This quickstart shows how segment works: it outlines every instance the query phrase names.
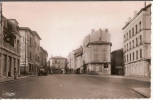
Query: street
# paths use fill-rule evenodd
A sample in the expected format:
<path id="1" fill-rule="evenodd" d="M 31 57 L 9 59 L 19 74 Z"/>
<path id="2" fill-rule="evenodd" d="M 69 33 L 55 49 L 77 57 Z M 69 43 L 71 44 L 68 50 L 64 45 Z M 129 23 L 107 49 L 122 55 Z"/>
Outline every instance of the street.
<path id="1" fill-rule="evenodd" d="M 116 78 L 106 77 L 101 77 L 98 75 L 89 75 L 77 74 L 79 75 L 73 74 L 52 74 L 54 75 L 43 76 L 37 77 L 39 76 L 17 80 L 0 84 L 0 89 L 1 97 L 4 98 L 21 98 L 38 99 L 42 99 L 40 98 L 47 99 L 74 99 L 90 99 L 114 98 L 144 98 L 144 97 L 131 89 L 135 88 L 139 88 L 140 87 L 145 88 L 149 88 L 150 86 L 150 82 L 147 82 L 129 79 Z M 10 94 L 12 95 L 7 95 Z"/>

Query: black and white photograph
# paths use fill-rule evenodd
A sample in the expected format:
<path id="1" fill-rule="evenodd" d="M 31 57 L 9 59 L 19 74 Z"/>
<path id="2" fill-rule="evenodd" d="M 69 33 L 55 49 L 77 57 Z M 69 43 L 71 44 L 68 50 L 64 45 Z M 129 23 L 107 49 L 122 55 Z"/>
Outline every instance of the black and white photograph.
<path id="1" fill-rule="evenodd" d="M 151 48 L 152 8 L 152 1 L 2 1 L 0 3 L 0 99 L 151 99 Z"/>

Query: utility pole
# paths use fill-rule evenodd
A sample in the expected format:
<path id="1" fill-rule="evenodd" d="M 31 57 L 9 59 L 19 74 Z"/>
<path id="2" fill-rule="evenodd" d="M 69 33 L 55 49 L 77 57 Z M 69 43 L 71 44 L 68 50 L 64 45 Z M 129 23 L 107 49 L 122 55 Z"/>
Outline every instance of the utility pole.
<path id="1" fill-rule="evenodd" d="M 26 76 L 26 32 L 28 31 L 25 31 L 25 62 L 24 73 Z"/>

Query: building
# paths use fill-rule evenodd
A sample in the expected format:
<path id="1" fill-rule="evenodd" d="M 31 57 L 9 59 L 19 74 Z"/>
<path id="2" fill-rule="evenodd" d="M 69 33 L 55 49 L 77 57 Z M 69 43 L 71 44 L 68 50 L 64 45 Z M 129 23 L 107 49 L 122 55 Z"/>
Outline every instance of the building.
<path id="1" fill-rule="evenodd" d="M 75 61 L 74 50 L 73 51 L 69 53 L 67 60 L 67 66 L 69 70 L 70 73 L 75 73 L 75 67 L 76 63 L 75 65 L 76 62 Z"/>
<path id="2" fill-rule="evenodd" d="M 56 57 L 51 57 L 50 59 L 50 63 L 51 69 L 53 73 L 59 73 L 57 74 L 61 73 L 65 73 L 65 69 L 67 65 L 67 59 L 63 57 L 59 56 L 54 56 Z"/>
<path id="3" fill-rule="evenodd" d="M 81 47 L 75 50 L 74 49 L 74 53 L 75 61 L 74 59 L 75 63 L 75 67 L 74 65 L 75 73 L 80 74 L 78 73 L 83 73 L 83 59 L 82 54 L 83 56 L 83 50 L 82 45 Z"/>
<path id="4" fill-rule="evenodd" d="M 128 76 L 150 76 L 151 72 L 151 4 L 148 5 L 141 9 L 138 13 L 135 10 L 133 18 L 129 18 L 128 22 L 126 22 L 125 26 L 122 28 L 124 36 L 124 47 L 123 51 L 124 53 L 124 57 L 125 63 L 124 61 L 125 69 L 125 75 Z"/>
<path id="5" fill-rule="evenodd" d="M 40 48 L 40 66 L 47 66 L 47 60 L 48 54 L 46 50 L 41 47 Z"/>
<path id="6" fill-rule="evenodd" d="M 0 36 L 0 77 L 14 77 L 14 70 L 16 67 L 17 75 L 18 76 L 20 76 L 20 65 L 19 67 L 20 63 L 20 37 L 21 37 L 19 33 L 19 23 L 14 19 L 8 19 L 3 16 L 2 17 L 1 22 L 2 20 L 2 24 L 0 31 L 1 29 Z"/>
<path id="7" fill-rule="evenodd" d="M 50 68 L 47 64 L 47 60 L 48 54 L 46 50 L 41 47 L 40 48 L 40 67 L 45 67 L 47 70 L 49 74 L 50 72 Z"/>
<path id="8" fill-rule="evenodd" d="M 124 75 L 124 66 L 123 53 L 123 49 L 119 49 L 114 51 L 111 53 L 111 74 L 114 75 Z"/>
<path id="9" fill-rule="evenodd" d="M 39 66 L 40 68 L 39 64 L 40 54 L 39 56 L 40 48 L 40 42 L 41 38 L 39 36 L 36 32 L 31 30 L 30 28 L 26 27 L 20 27 L 20 34 L 22 37 L 20 38 L 21 44 L 20 48 L 21 50 L 21 59 L 20 57 L 21 62 L 20 60 L 21 72 L 23 74 L 34 74 L 36 75 L 38 71 Z"/>
<path id="10" fill-rule="evenodd" d="M 92 73 L 101 74 L 111 74 L 111 65 L 110 61 L 111 48 L 112 43 L 110 41 L 110 35 L 108 31 L 108 29 L 104 29 L 106 30 L 104 31 L 100 29 L 96 31 L 93 28 L 90 35 L 89 33 L 89 35 L 85 37 L 84 41 L 83 50 L 83 57 L 84 73 L 90 73 L 88 74 Z"/>

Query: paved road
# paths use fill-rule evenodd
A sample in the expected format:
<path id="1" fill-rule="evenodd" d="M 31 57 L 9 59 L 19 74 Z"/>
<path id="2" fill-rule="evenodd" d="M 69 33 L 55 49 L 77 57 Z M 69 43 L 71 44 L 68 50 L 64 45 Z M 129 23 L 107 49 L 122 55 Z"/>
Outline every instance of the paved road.
<path id="1" fill-rule="evenodd" d="M 47 98 L 52 99 L 84 99 L 84 98 L 88 99 L 93 98 L 91 99 L 98 98 L 145 98 L 133 90 L 131 89 L 133 88 L 137 88 L 141 87 L 146 88 L 150 87 L 150 82 L 146 82 L 134 80 L 126 79 L 115 78 L 107 77 L 102 77 L 86 75 L 73 75 L 67 74 L 69 75 L 65 75 L 59 74 L 61 75 L 51 75 L 47 76 L 33 77 L 17 80 L 12 82 L 2 83 L 0 85 L 0 89 L 1 97 L 4 98 L 29 98 L 38 99 L 42 98 L 47 99 Z"/>

